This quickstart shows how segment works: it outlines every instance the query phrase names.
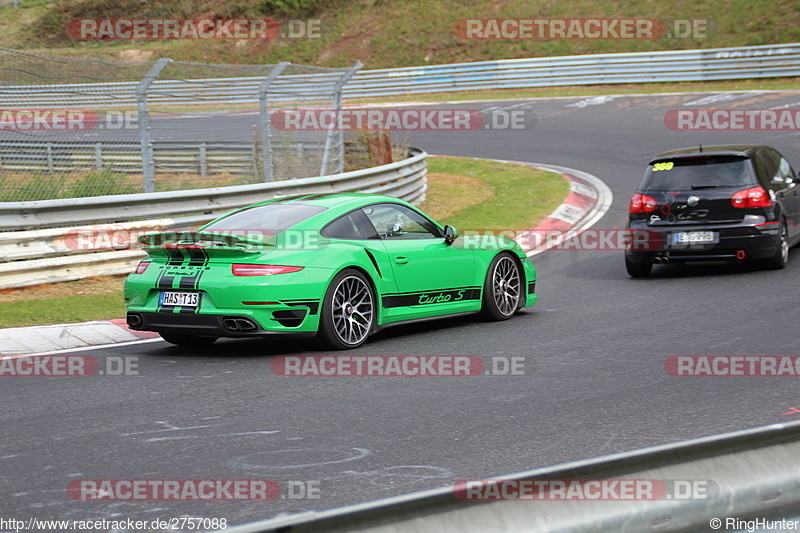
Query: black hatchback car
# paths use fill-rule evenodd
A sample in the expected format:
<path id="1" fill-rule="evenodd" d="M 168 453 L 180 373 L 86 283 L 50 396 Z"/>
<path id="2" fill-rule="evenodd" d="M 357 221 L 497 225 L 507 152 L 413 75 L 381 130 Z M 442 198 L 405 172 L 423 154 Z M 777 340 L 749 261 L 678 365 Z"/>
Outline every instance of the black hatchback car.
<path id="1" fill-rule="evenodd" d="M 629 228 L 639 235 L 637 230 L 647 232 L 648 245 L 638 249 L 630 248 L 624 253 L 627 272 L 634 277 L 648 276 L 654 264 L 696 261 L 733 261 L 760 260 L 769 268 L 785 268 L 788 258 L 789 248 L 800 241 L 798 179 L 788 160 L 771 146 L 741 146 L 713 146 L 682 149 L 662 153 L 650 161 L 642 181 L 629 204 Z"/>

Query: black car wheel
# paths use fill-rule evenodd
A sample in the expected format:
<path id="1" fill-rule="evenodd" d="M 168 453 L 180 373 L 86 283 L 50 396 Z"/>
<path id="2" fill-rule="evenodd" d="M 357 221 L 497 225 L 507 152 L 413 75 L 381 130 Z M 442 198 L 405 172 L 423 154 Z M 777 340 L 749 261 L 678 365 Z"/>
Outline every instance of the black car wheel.
<path id="1" fill-rule="evenodd" d="M 781 225 L 781 231 L 779 241 L 774 255 L 765 262 L 767 268 L 776 269 L 784 269 L 787 265 L 790 245 L 789 247 L 788 229 L 785 220 Z"/>
<path id="2" fill-rule="evenodd" d="M 160 336 L 169 343 L 184 347 L 199 347 L 208 346 L 214 343 L 219 338 L 212 336 L 202 336 L 179 334 L 174 334 L 160 333 Z"/>
<path id="3" fill-rule="evenodd" d="M 375 299 L 371 285 L 365 276 L 359 271 L 352 269 L 346 269 L 338 274 L 333 280 L 327 290 L 320 319 L 319 339 L 325 347 L 338 350 L 359 347 L 373 331 L 375 322 Z"/>
<path id="4" fill-rule="evenodd" d="M 489 267 L 485 280 L 481 313 L 484 318 L 496 321 L 508 319 L 518 311 L 522 304 L 522 277 L 520 268 L 516 260 L 509 253 L 502 253 L 495 257 Z"/>

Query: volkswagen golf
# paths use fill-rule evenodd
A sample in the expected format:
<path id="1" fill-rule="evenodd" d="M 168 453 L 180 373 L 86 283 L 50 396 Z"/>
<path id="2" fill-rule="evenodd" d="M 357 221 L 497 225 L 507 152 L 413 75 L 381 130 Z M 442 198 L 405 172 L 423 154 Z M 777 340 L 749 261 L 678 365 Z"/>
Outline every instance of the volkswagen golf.
<path id="1" fill-rule="evenodd" d="M 698 261 L 759 261 L 768 268 L 783 269 L 788 261 L 789 248 L 800 241 L 798 178 L 789 162 L 779 151 L 767 146 L 736 145 L 687 148 L 662 153 L 650 161 L 640 185 L 630 201 L 628 227 L 633 231 L 645 231 L 651 240 L 646 250 L 627 250 L 624 255 L 627 272 L 635 278 L 650 275 L 653 264 Z"/>

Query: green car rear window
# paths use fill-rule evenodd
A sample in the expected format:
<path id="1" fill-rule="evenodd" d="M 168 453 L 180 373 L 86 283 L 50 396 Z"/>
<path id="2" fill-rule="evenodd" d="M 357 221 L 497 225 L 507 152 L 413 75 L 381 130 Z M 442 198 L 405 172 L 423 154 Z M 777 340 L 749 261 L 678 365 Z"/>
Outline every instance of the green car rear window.
<path id="1" fill-rule="evenodd" d="M 277 234 L 309 218 L 326 210 L 327 208 L 314 205 L 295 203 L 274 203 L 247 209 L 236 213 L 215 222 L 204 228 L 204 231 L 241 231 L 246 232 L 251 231 L 269 234 Z"/>

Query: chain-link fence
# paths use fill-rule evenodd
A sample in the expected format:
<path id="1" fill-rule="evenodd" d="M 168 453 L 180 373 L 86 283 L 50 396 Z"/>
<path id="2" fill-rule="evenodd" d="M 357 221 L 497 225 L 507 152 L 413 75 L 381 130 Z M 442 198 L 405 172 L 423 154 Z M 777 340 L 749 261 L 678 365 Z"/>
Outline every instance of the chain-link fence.
<path id="1" fill-rule="evenodd" d="M 167 59 L 125 63 L 86 59 L 71 59 L 0 49 L 0 201 L 18 201 L 225 186 L 332 174 L 345 171 L 345 146 L 342 129 L 321 123 L 319 119 L 342 108 L 342 88 L 362 64 L 344 70 L 282 63 L 275 65 L 216 65 L 180 62 Z"/>

